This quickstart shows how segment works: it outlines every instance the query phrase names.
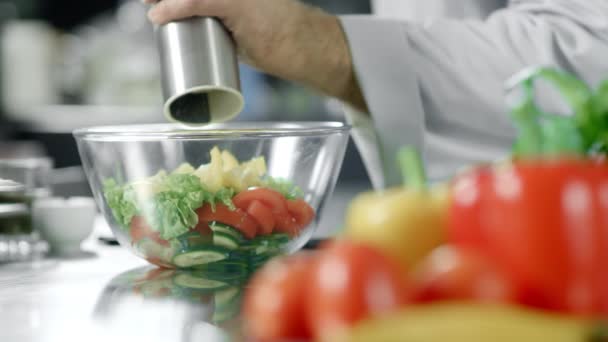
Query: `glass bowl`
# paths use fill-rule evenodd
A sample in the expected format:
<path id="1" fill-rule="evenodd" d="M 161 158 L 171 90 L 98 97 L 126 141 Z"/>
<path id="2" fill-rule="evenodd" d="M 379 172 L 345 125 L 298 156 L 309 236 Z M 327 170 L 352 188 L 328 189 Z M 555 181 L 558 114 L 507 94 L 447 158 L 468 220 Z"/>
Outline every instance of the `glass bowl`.
<path id="1" fill-rule="evenodd" d="M 201 268 L 217 263 L 257 265 L 278 254 L 292 252 L 299 249 L 310 239 L 318 224 L 325 203 L 332 193 L 342 164 L 350 129 L 346 124 L 336 122 L 276 123 L 248 123 L 241 122 L 210 125 L 196 128 L 170 124 L 96 127 L 74 131 L 83 166 L 96 201 L 120 244 L 153 264 L 173 268 Z"/>

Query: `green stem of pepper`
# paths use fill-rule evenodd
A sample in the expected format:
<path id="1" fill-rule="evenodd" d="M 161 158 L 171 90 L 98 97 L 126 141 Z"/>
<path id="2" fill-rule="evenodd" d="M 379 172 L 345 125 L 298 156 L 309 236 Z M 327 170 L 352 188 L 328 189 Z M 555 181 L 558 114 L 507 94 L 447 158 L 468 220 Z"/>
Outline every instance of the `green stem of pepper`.
<path id="1" fill-rule="evenodd" d="M 416 148 L 409 146 L 400 149 L 398 153 L 398 161 L 402 175 L 403 182 L 406 187 L 419 190 L 425 190 L 427 187 L 427 179 L 422 160 Z"/>
<path id="2" fill-rule="evenodd" d="M 552 157 L 564 155 L 584 155 L 589 144 L 589 134 L 585 134 L 585 128 L 590 125 L 583 126 L 579 123 L 589 120 L 591 115 L 589 111 L 592 91 L 582 82 L 568 74 L 549 68 L 532 68 L 524 71 L 514 77 L 514 81 L 509 82 L 513 86 L 519 86 L 523 90 L 524 100 L 511 110 L 511 115 L 517 130 L 518 134 L 514 149 L 514 155 L 520 157 Z M 536 79 L 543 79 L 555 86 L 562 96 L 571 107 L 575 115 L 571 117 L 564 117 L 559 115 L 546 113 L 537 107 L 535 100 L 534 83 Z"/>
<path id="3" fill-rule="evenodd" d="M 521 104 L 511 110 L 511 116 L 517 131 L 517 138 L 514 147 L 514 155 L 520 157 L 538 155 L 542 154 L 543 144 L 543 139 L 542 130 L 539 123 L 539 112 L 534 103 L 533 86 L 533 81 L 531 77 L 523 80 L 520 85 L 523 92 L 524 100 Z"/>

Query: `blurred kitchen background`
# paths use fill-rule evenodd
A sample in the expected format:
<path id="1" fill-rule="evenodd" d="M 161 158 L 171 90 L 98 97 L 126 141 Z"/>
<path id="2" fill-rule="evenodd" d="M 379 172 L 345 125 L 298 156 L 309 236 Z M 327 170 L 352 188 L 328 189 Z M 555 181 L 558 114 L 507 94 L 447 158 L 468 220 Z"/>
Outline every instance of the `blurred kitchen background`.
<path id="1" fill-rule="evenodd" d="M 71 131 L 76 128 L 97 125 L 164 122 L 156 48 L 151 25 L 146 20 L 147 6 L 136 0 L 0 0 L 0 158 L 51 158 L 54 168 L 47 180 L 54 194 L 60 196 L 88 195 L 90 191 L 84 177 Z M 344 120 L 339 103 L 324 98 L 307 89 L 260 73 L 246 66 L 241 66 L 242 87 L 247 106 L 237 120 Z M 355 193 L 371 186 L 358 153 L 351 141 L 349 146 L 336 193 L 326 212 L 332 212 L 322 226 L 335 231 L 347 202 Z M 307 2 L 337 14 L 370 12 L 370 0 L 308 0 Z"/>

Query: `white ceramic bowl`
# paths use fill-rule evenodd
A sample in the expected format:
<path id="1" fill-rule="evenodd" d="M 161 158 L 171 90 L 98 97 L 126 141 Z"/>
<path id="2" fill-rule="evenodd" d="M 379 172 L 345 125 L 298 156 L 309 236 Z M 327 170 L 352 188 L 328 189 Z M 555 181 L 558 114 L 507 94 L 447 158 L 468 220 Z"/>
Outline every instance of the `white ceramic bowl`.
<path id="1" fill-rule="evenodd" d="M 34 228 L 40 233 L 41 237 L 49 243 L 51 253 L 58 255 L 74 255 L 81 252 L 81 244 L 91 233 L 93 229 L 96 212 L 96 206 L 93 198 L 85 197 L 75 197 L 67 199 L 54 197 L 36 200 L 32 206 L 32 217 Z"/>

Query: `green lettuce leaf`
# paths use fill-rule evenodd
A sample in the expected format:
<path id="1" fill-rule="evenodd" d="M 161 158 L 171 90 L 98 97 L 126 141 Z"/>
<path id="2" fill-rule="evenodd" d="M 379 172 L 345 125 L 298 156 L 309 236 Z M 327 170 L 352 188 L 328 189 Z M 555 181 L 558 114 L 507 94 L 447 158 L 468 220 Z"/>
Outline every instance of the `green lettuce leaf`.
<path id="1" fill-rule="evenodd" d="M 222 188 L 214 194 L 214 197 L 212 202 L 210 202 L 213 210 L 215 210 L 215 203 L 222 203 L 232 210 L 236 210 L 236 208 L 233 203 L 232 200 L 236 193 L 234 189 L 228 188 Z"/>
<path id="2" fill-rule="evenodd" d="M 231 208 L 235 208 L 231 200 L 234 195 L 234 191 L 226 188 L 214 193 L 206 189 L 201 183 L 198 177 L 188 174 L 173 173 L 168 175 L 162 174 L 152 177 L 142 185 L 127 184 L 121 187 L 112 179 L 108 180 L 104 189 L 104 194 L 116 220 L 124 227 L 128 227 L 133 216 L 141 214 L 152 228 L 160 233 L 161 238 L 168 240 L 179 236 L 198 224 L 197 209 L 208 203 L 214 208 L 216 203 L 222 203 Z"/>
<path id="3" fill-rule="evenodd" d="M 280 178 L 265 177 L 263 181 L 263 186 L 274 190 L 282 194 L 286 198 L 291 200 L 296 199 L 302 198 L 304 195 L 303 191 L 297 186 L 288 180 Z"/>
<path id="4" fill-rule="evenodd" d="M 103 190 L 106 201 L 111 210 L 114 217 L 123 229 L 127 229 L 132 219 L 137 213 L 137 209 L 134 202 L 125 198 L 125 188 L 117 184 L 117 182 L 113 179 L 108 179 L 103 184 Z"/>
<path id="5" fill-rule="evenodd" d="M 198 221 L 198 217 L 195 210 L 201 207 L 204 202 L 209 202 L 214 203 L 214 194 L 204 189 L 197 177 L 186 174 L 171 174 L 157 179 L 158 192 L 148 199 L 143 201 L 144 217 L 152 228 L 159 231 L 161 238 L 168 239 L 175 237 L 187 232 L 191 228 L 197 225 Z"/>

